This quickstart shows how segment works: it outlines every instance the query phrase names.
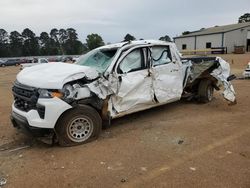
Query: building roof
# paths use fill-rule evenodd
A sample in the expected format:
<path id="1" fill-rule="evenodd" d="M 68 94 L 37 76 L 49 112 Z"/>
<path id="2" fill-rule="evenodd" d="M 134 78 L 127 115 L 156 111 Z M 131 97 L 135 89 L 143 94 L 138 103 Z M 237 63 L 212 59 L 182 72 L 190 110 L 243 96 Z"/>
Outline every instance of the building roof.
<path id="1" fill-rule="evenodd" d="M 202 29 L 197 31 L 190 32 L 189 34 L 183 35 L 176 37 L 175 38 L 175 39 L 180 38 L 184 38 L 194 36 L 206 35 L 220 33 L 224 33 L 235 30 L 243 28 L 248 27 L 250 26 L 250 22 L 244 22 L 246 23 L 230 24 L 231 25 L 218 26 L 207 28 Z"/>

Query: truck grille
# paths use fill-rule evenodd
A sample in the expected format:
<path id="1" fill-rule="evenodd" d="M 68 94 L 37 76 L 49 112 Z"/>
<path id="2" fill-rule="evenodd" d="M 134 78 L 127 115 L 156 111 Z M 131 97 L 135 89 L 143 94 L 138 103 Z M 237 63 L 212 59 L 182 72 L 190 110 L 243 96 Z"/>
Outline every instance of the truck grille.
<path id="1" fill-rule="evenodd" d="M 21 84 L 16 81 L 12 89 L 14 97 L 15 102 L 14 103 L 15 107 L 19 109 L 20 110 L 27 112 L 31 110 L 32 109 L 36 109 L 36 106 L 39 94 L 38 93 L 37 89 L 33 87 L 28 86 Z"/>

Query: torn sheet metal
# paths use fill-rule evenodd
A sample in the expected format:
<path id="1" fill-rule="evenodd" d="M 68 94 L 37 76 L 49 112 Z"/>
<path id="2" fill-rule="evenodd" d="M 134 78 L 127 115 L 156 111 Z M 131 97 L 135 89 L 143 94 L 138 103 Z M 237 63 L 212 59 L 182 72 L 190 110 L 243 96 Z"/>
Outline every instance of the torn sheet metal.
<path id="1" fill-rule="evenodd" d="M 230 75 L 230 65 L 226 61 L 219 57 L 216 57 L 216 59 L 220 64 L 221 65 L 210 74 L 223 84 L 224 88 L 223 95 L 225 99 L 233 103 L 235 103 L 236 99 L 235 94 L 236 94 L 234 89 L 230 81 L 227 81 L 227 79 Z"/>
<path id="2" fill-rule="evenodd" d="M 175 101 L 180 99 L 183 91 L 183 78 L 182 71 L 179 66 L 178 64 L 171 63 L 166 64 L 160 66 L 152 67 L 152 73 L 153 87 L 154 93 L 158 102 L 160 103 L 164 103 L 172 101 Z"/>
<path id="3" fill-rule="evenodd" d="M 205 57 L 203 62 L 203 57 L 199 57 L 197 58 L 191 59 L 191 72 L 189 75 L 189 80 L 188 84 L 192 83 L 197 79 L 203 76 L 207 76 L 205 75 L 210 72 L 210 75 L 214 77 L 218 81 L 217 86 L 219 87 L 223 86 L 224 88 L 223 95 L 225 99 L 233 103 L 234 103 L 236 99 L 235 96 L 235 92 L 233 87 L 230 81 L 227 81 L 227 79 L 230 75 L 230 66 L 226 61 L 219 57 Z M 188 62 L 184 61 L 184 65 Z M 189 60 L 189 58 L 186 58 L 186 60 Z"/>
<path id="4" fill-rule="evenodd" d="M 149 74 L 147 69 L 140 71 L 128 73 L 129 74 L 122 75 L 121 80 L 118 84 L 118 89 L 116 94 L 111 96 L 111 99 L 113 107 L 117 112 L 132 111 L 137 109 L 141 109 L 145 108 L 150 105 L 154 104 L 154 94 L 152 86 L 152 78 L 147 75 Z"/>
<path id="5" fill-rule="evenodd" d="M 90 90 L 90 91 L 94 93 L 101 99 L 106 99 L 107 96 L 113 94 L 115 89 L 114 88 L 109 80 L 108 80 L 103 77 L 102 77 L 97 80 L 89 84 L 86 84 L 86 85 Z"/>
<path id="6" fill-rule="evenodd" d="M 195 80 L 200 77 L 203 73 L 211 67 L 213 66 L 213 62 L 209 61 L 207 62 L 203 62 L 199 64 L 193 63 L 192 66 L 192 70 L 190 76 L 191 80 L 190 80 L 191 82 Z"/>

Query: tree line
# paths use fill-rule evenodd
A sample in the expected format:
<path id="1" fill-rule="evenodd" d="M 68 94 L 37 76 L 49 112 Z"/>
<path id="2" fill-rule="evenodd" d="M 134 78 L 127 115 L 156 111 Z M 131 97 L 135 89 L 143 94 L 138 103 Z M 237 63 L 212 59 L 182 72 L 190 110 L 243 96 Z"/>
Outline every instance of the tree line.
<path id="1" fill-rule="evenodd" d="M 97 34 L 91 34 L 87 36 L 86 43 L 82 43 L 79 39 L 76 30 L 72 28 L 64 29 L 58 29 L 54 28 L 49 32 L 51 33 L 43 32 L 38 37 L 31 29 L 27 28 L 20 33 L 17 31 L 13 31 L 9 33 L 5 29 L 0 29 L 0 57 L 10 57 L 33 56 L 37 56 L 42 55 L 40 56 L 53 55 L 76 55 L 81 54 L 87 51 L 103 45 L 104 43 L 102 37 Z"/>
<path id="2" fill-rule="evenodd" d="M 31 29 L 27 28 L 20 33 L 17 31 L 13 31 L 9 33 L 5 29 L 0 29 L 0 57 L 11 57 L 34 56 L 38 56 L 61 55 L 79 55 L 85 53 L 90 50 L 94 49 L 101 46 L 105 44 L 101 36 L 97 34 L 89 34 L 86 39 L 86 43 L 82 43 L 79 39 L 76 30 L 72 28 L 64 29 L 58 29 L 54 28 L 48 33 L 43 31 L 38 37 Z M 134 36 L 127 34 L 122 41 L 128 41 L 137 40 Z M 171 41 L 170 37 L 167 35 L 160 38 L 160 40 Z"/>

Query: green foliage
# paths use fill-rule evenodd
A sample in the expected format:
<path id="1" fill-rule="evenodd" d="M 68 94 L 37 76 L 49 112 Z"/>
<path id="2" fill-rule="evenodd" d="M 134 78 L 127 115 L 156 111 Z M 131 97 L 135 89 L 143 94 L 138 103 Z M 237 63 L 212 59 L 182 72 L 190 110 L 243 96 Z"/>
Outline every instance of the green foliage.
<path id="1" fill-rule="evenodd" d="M 88 35 L 86 40 L 87 44 L 88 50 L 91 50 L 104 45 L 104 43 L 102 37 L 97 34 L 92 34 Z"/>
<path id="2" fill-rule="evenodd" d="M 245 14 L 239 17 L 238 22 L 239 23 L 241 23 L 250 22 L 250 13 L 245 13 Z"/>
<path id="3" fill-rule="evenodd" d="M 8 34 L 4 29 L 0 29 L 0 56 L 8 56 L 9 52 L 8 36 Z"/>
<path id="4" fill-rule="evenodd" d="M 190 31 L 185 31 L 181 34 L 184 35 L 190 34 Z"/>
<path id="5" fill-rule="evenodd" d="M 52 55 L 78 55 L 84 52 L 88 51 L 87 45 L 78 40 L 78 35 L 75 29 L 71 28 L 57 30 L 59 29 L 53 28 L 50 33 L 42 32 L 38 38 L 33 31 L 26 27 L 21 34 L 16 31 L 12 31 L 9 36 L 5 29 L 0 29 L 0 57 L 19 57 L 23 56 Z M 102 45 L 104 44 L 102 41 Z"/>
<path id="6" fill-rule="evenodd" d="M 54 55 L 52 54 L 51 53 L 51 39 L 48 33 L 46 32 L 42 32 L 40 35 L 39 39 L 40 43 L 40 55 Z"/>
<path id="7" fill-rule="evenodd" d="M 136 40 L 137 39 L 133 36 L 129 34 L 127 34 L 124 38 L 123 42 Z"/>
<path id="8" fill-rule="evenodd" d="M 167 35 L 163 36 L 158 39 L 160 40 L 168 42 L 171 42 L 172 41 L 170 37 Z"/>
<path id="9" fill-rule="evenodd" d="M 27 28 L 23 30 L 22 34 L 23 40 L 24 38 L 23 47 L 23 52 L 22 52 L 24 56 L 30 56 L 39 55 L 39 45 L 38 38 L 36 37 L 34 32 Z"/>
<path id="10" fill-rule="evenodd" d="M 10 41 L 9 42 L 10 54 L 16 56 L 22 56 L 23 43 L 23 39 L 22 35 L 18 32 L 16 31 L 14 31 L 10 33 L 9 38 Z"/>

